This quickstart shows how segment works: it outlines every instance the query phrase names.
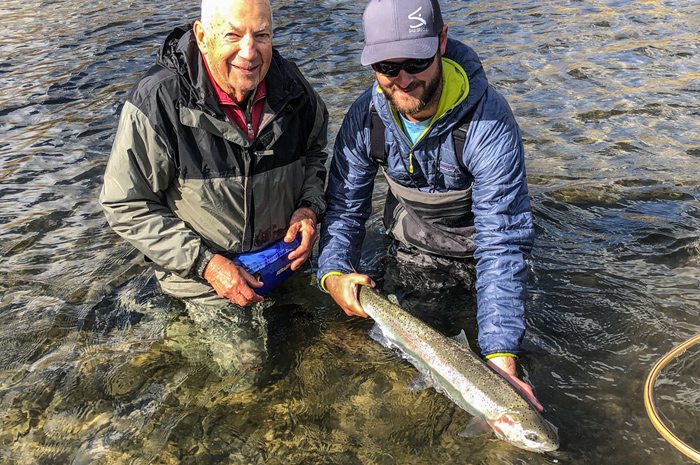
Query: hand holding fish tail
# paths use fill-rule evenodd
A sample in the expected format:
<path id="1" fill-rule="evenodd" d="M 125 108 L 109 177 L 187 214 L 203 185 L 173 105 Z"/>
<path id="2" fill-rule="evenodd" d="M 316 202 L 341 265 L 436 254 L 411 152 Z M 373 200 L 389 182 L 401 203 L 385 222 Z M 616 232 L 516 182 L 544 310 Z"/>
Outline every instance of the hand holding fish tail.
<path id="1" fill-rule="evenodd" d="M 501 357 L 495 357 L 489 360 L 488 359 L 488 364 L 513 385 L 541 412 L 544 410 L 542 405 L 537 400 L 532 390 L 532 387 L 517 377 L 515 357 L 503 356 Z"/>
<path id="2" fill-rule="evenodd" d="M 369 276 L 357 273 L 352 273 L 343 275 L 334 275 L 328 276 L 325 280 L 325 286 L 331 296 L 334 300 L 348 316 L 360 316 L 365 318 L 369 316 L 363 309 L 358 300 L 359 285 L 365 285 L 373 288 L 375 284 Z"/>

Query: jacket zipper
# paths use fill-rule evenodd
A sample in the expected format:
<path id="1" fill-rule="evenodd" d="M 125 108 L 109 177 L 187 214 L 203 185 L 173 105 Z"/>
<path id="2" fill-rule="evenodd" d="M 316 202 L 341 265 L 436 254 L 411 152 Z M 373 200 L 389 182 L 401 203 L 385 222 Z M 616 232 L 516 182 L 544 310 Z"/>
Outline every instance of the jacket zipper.
<path id="1" fill-rule="evenodd" d="M 250 219 L 250 221 L 246 221 L 241 245 L 242 252 L 248 252 L 252 249 L 255 219 L 254 204 L 254 199 L 252 189 L 252 180 L 255 169 L 255 135 L 252 123 L 252 108 L 255 103 L 255 94 L 250 99 L 243 113 L 247 129 L 247 134 L 252 143 L 248 150 L 250 161 L 250 175 L 246 177 L 248 181 L 246 181 L 246 194 L 245 198 L 246 206 L 246 213 L 245 217 Z"/>
<path id="2" fill-rule="evenodd" d="M 414 186 L 418 189 L 417 185 L 413 179 L 410 175 L 414 173 L 413 164 L 413 153 L 417 145 L 425 139 L 427 138 L 428 134 L 433 127 L 433 124 L 435 124 L 452 113 L 454 107 L 448 110 L 444 113 L 436 120 L 432 123 L 428 129 L 428 132 L 414 144 L 412 142 L 400 127 L 398 129 L 405 141 L 407 141 L 410 148 L 409 153 L 409 165 L 407 169 L 404 162 L 404 168 L 408 171 L 410 180 Z M 437 177 L 437 164 L 436 164 L 434 176 Z M 399 157 L 403 162 L 403 157 L 402 159 L 399 149 Z M 428 182 L 427 176 L 425 181 Z"/>
<path id="3" fill-rule="evenodd" d="M 255 141 L 252 136 L 254 137 L 252 123 L 252 108 L 253 104 L 252 102 L 244 113 L 244 117 L 246 122 L 249 137 L 253 143 L 249 149 L 251 173 L 248 177 L 248 186 L 246 186 L 246 209 L 250 209 L 250 215 L 245 215 L 250 217 L 250 222 L 246 221 L 243 236 L 241 243 L 242 252 L 247 252 L 251 250 L 253 246 L 253 237 L 255 230 L 254 226 L 255 222 L 255 216 L 254 205 L 255 201 L 252 190 L 252 182 L 254 175 L 256 156 Z M 274 114 L 270 121 L 275 121 L 280 113 L 284 112 L 288 106 L 289 97 L 283 103 L 280 112 Z M 258 136 L 267 125 L 263 124 L 258 128 Z"/>

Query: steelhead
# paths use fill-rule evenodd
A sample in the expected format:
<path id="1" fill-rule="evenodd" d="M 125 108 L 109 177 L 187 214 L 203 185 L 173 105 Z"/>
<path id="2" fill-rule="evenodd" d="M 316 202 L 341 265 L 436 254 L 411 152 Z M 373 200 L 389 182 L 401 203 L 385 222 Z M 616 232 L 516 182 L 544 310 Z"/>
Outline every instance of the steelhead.
<path id="1" fill-rule="evenodd" d="M 463 331 L 460 342 L 446 337 L 369 287 L 360 286 L 359 301 L 364 310 L 375 322 L 382 335 L 373 330 L 373 337 L 385 345 L 398 349 L 402 354 L 436 389 L 474 417 L 460 435 L 472 436 L 479 432 L 489 432 L 486 424 L 492 428 L 498 438 L 523 449 L 536 452 L 554 451 L 559 447 L 556 428 L 546 421 L 533 405 L 509 382 L 495 371 L 469 348 Z"/>

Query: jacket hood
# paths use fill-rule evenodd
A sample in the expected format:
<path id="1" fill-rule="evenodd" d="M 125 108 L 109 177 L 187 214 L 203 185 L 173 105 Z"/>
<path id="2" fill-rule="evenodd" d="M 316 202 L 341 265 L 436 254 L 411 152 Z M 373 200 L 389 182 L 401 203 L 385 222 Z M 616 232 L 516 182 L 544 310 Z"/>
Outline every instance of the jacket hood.
<path id="1" fill-rule="evenodd" d="M 443 57 L 452 61 L 462 69 L 468 80 L 468 95 L 454 108 L 447 111 L 449 116 L 433 123 L 435 130 L 441 133 L 447 131 L 477 104 L 488 88 L 488 82 L 481 62 L 476 53 L 469 47 L 454 39 L 448 38 L 446 51 Z M 393 120 L 388 102 L 379 89 L 376 80 L 372 88 L 372 100 L 382 120 L 388 128 Z"/>
<path id="2" fill-rule="evenodd" d="M 468 78 L 469 84 L 469 92 L 466 100 L 463 104 L 464 114 L 468 111 L 475 105 L 476 105 L 488 88 L 488 82 L 481 62 L 475 51 L 469 47 L 456 40 L 448 38 L 446 50 L 444 57 L 452 60 L 462 67 Z"/>
<path id="3" fill-rule="evenodd" d="M 207 107 L 218 110 L 218 105 L 213 87 L 208 77 L 201 54 L 196 42 L 191 23 L 190 25 L 177 27 L 168 35 L 157 55 L 156 63 L 161 66 L 174 72 L 179 75 L 181 103 L 189 107 L 198 108 Z"/>
<path id="4" fill-rule="evenodd" d="M 189 67 L 187 57 L 192 54 L 189 37 L 185 40 L 182 38 L 190 31 L 192 31 L 192 24 L 175 28 L 166 38 L 163 44 L 158 52 L 156 61 L 159 65 L 177 72 L 180 74 L 185 74 Z"/>

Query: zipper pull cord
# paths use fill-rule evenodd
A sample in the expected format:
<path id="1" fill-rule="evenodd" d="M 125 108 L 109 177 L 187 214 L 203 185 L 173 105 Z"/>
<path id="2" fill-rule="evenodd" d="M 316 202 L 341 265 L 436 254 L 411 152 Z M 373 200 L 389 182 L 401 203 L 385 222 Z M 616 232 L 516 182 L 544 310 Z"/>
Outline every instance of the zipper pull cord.
<path id="1" fill-rule="evenodd" d="M 257 87 L 251 95 L 250 94 L 246 103 L 246 108 L 244 112 L 244 118 L 247 126 L 248 136 L 253 142 L 255 136 L 252 123 L 252 108 L 254 104 L 255 97 L 257 93 Z"/>
<path id="2" fill-rule="evenodd" d="M 251 122 L 247 122 L 248 137 L 252 140 L 254 140 L 254 136 L 255 136 L 253 129 L 252 123 Z"/>

